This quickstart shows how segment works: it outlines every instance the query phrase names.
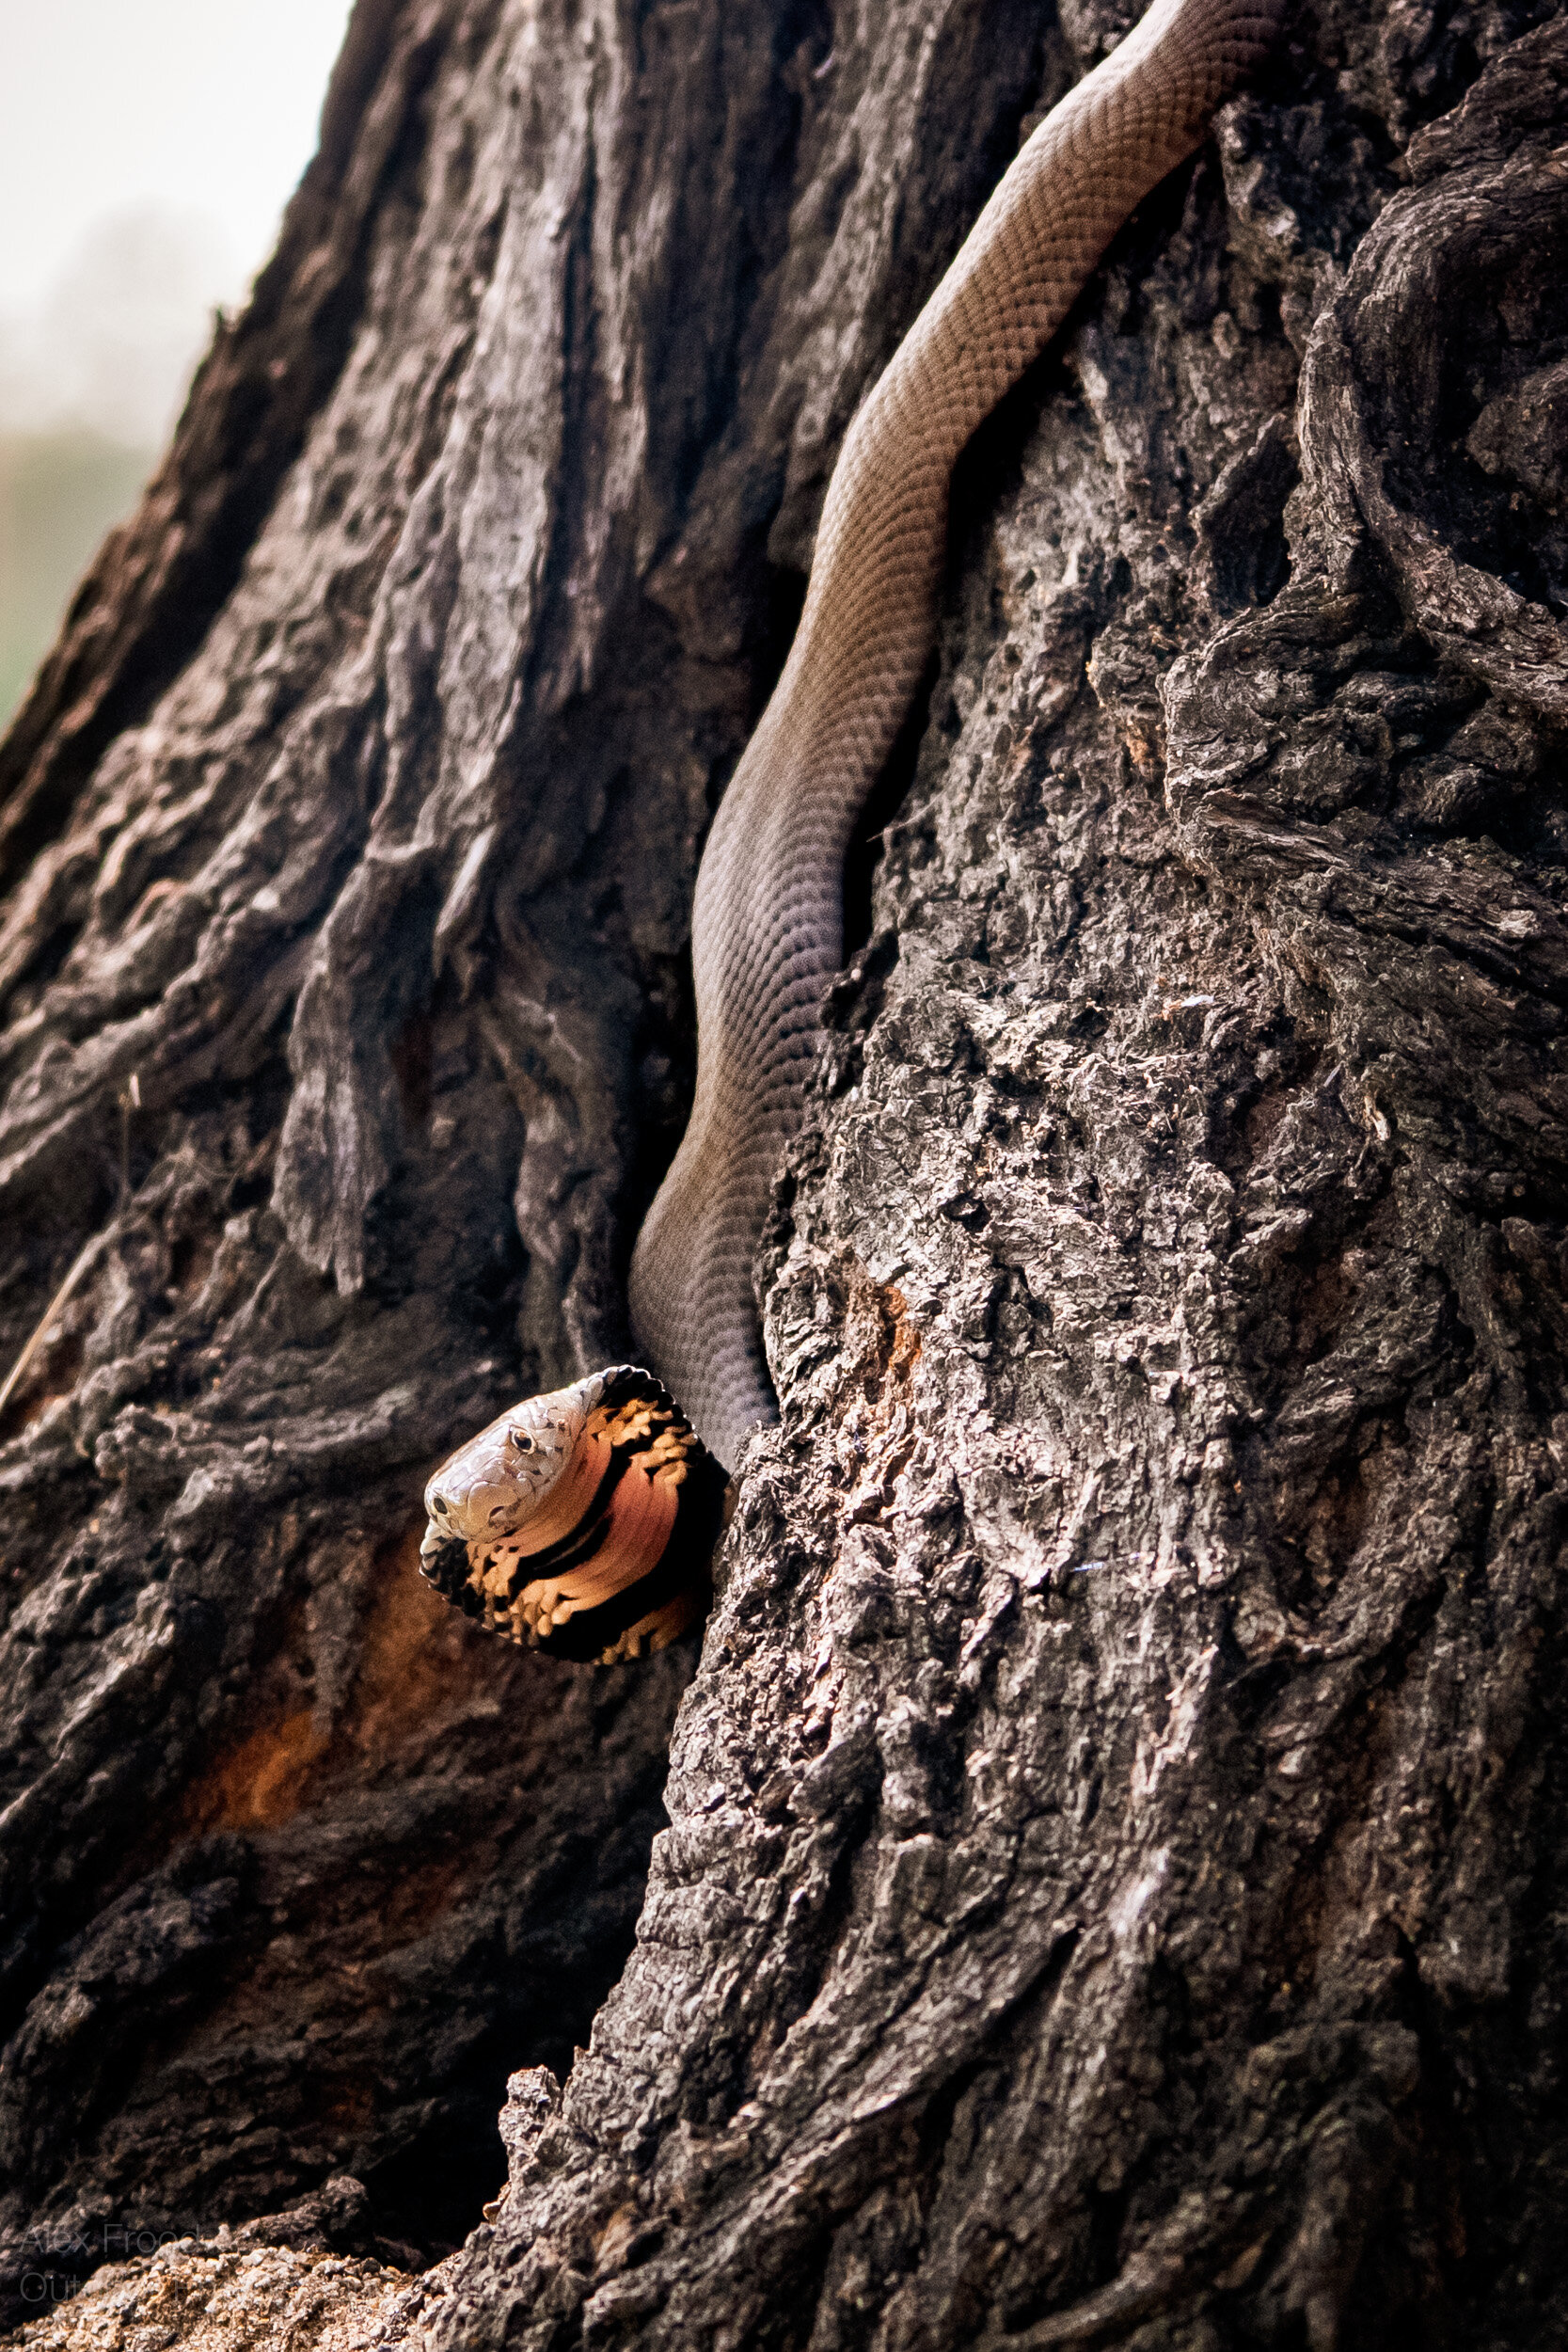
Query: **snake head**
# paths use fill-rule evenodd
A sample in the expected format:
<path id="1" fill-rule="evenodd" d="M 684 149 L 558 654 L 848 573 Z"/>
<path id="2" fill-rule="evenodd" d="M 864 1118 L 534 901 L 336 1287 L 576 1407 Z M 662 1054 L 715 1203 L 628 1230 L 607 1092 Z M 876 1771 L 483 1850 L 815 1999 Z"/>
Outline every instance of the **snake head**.
<path id="1" fill-rule="evenodd" d="M 429 1525 L 420 1549 L 420 1569 L 442 1596 L 489 1630 L 571 1658 L 606 1661 L 661 1646 L 699 1617 L 706 1602 L 709 1560 L 718 1533 L 725 1479 L 659 1381 L 639 1367 L 618 1366 L 506 1411 L 440 1467 L 425 1489 Z"/>
<path id="2" fill-rule="evenodd" d="M 512 1535 L 524 1529 L 552 1496 L 570 1467 L 591 1413 L 600 1405 L 608 1375 L 602 1373 L 564 1389 L 521 1402 L 501 1415 L 449 1458 L 428 1482 L 424 1501 L 430 1523 L 422 1552 L 447 1541 L 482 1542 Z"/>

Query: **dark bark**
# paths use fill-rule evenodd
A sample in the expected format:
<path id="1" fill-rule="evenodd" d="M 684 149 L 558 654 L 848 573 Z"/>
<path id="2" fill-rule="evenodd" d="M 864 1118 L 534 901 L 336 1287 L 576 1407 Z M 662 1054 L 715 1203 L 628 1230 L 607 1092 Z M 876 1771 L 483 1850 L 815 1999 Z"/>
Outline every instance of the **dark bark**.
<path id="1" fill-rule="evenodd" d="M 595 1677 L 499 1652 L 421 1594 L 410 1559 L 428 1466 L 511 1395 L 625 1350 L 624 1261 L 690 1087 L 686 915 L 701 832 L 782 653 L 837 439 L 1034 110 L 1117 33 L 1109 9 L 716 3 L 612 12 L 433 2 L 360 8 L 313 167 L 252 313 L 221 335 L 148 507 L 102 562 L 12 738 L 1 1179 L 13 1261 L 0 1313 L 19 1348 L 85 1238 L 109 1234 L 18 1400 L 8 1445 L 5 2156 L 10 2229 L 261 2212 L 346 2169 L 369 2183 L 365 2236 L 455 2237 L 500 2173 L 491 2118 L 510 2067 L 508 2200 L 433 2284 L 420 2319 L 437 2344 L 781 2346 L 1556 2344 L 1564 2303 L 1562 1554 L 1568 829 L 1561 803 L 1568 608 L 1568 23 L 1546 4 L 1304 8 L 1262 81 L 1121 236 L 1068 331 L 963 462 L 939 672 L 847 887 L 861 943 L 763 1261 L 763 1302 L 784 1422 L 751 1451 L 703 1649 Z"/>

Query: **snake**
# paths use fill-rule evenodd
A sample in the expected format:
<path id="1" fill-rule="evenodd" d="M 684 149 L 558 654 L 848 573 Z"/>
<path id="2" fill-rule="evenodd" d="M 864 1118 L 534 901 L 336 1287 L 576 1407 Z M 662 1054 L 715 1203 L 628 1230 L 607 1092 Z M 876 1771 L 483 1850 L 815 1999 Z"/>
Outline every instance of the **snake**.
<path id="1" fill-rule="evenodd" d="M 787 1141 L 800 1126 L 820 1042 L 824 997 L 842 961 L 844 859 L 855 827 L 924 676 L 935 639 L 954 463 L 981 422 L 1050 342 L 1117 231 L 1140 201 L 1201 142 L 1214 109 L 1261 59 L 1275 38 L 1288 0 L 1157 0 L 1132 31 L 1050 111 L 1026 140 L 847 430 L 826 492 L 800 618 L 777 686 L 721 799 L 699 864 L 691 924 L 699 1058 L 690 1120 L 634 1245 L 628 1284 L 629 1325 L 646 1365 L 619 1364 L 508 1410 L 441 1465 L 428 1484 L 421 1569 L 440 1593 L 490 1630 L 563 1657 L 607 1662 L 663 1647 L 701 1616 L 731 1468 L 753 1428 L 777 1417 L 752 1275 L 771 1190 Z"/>

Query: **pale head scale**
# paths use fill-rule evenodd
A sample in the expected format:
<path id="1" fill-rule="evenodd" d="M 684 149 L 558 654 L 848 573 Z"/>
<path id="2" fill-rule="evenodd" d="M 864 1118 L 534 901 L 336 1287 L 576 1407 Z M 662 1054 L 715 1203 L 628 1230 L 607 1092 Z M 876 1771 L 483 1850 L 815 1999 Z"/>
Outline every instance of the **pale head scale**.
<path id="1" fill-rule="evenodd" d="M 601 1372 L 562 1390 L 525 1400 L 505 1412 L 453 1454 L 435 1473 L 425 1488 L 425 1506 L 431 1524 L 422 1549 L 447 1540 L 483 1541 L 506 1537 L 522 1527 L 552 1491 L 569 1465 L 588 1420 L 604 1396 L 610 1375 Z"/>

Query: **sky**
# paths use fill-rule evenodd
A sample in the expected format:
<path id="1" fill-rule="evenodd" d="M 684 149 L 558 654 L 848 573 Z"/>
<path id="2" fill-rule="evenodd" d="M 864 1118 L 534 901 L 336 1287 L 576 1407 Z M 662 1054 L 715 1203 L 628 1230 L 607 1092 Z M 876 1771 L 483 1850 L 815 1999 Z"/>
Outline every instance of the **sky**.
<path id="1" fill-rule="evenodd" d="M 348 16 L 348 0 L 0 0 L 0 431 L 80 423 L 132 444 L 163 439 L 217 302 L 234 306 L 271 249 L 283 206 L 313 151 L 322 98 Z"/>

